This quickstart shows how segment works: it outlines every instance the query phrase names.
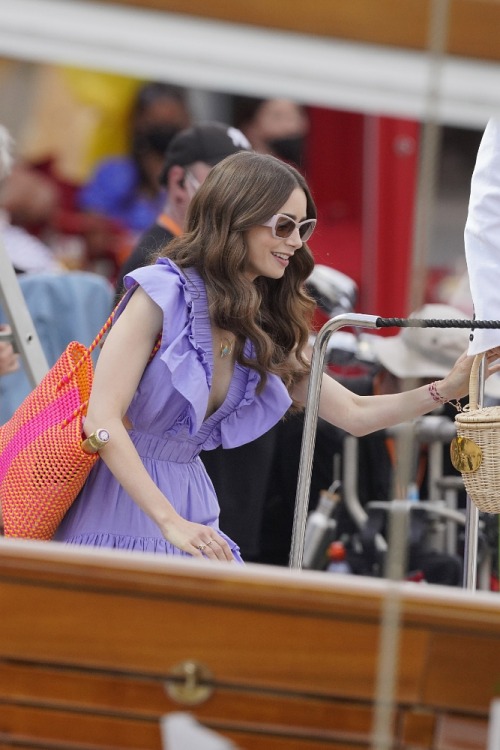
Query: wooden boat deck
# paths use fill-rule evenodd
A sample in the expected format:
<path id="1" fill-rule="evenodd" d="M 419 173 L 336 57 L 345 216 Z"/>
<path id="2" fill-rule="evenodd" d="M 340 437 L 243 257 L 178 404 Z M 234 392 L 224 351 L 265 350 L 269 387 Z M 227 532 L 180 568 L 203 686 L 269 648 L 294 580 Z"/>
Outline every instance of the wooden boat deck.
<path id="1" fill-rule="evenodd" d="M 359 749 L 372 747 L 374 726 L 384 680 L 391 680 L 390 665 L 380 661 L 383 634 L 396 650 L 395 688 L 389 729 L 395 748 L 441 750 L 484 750 L 491 701 L 500 691 L 500 598 L 494 594 L 423 585 L 258 566 L 214 565 L 193 560 L 159 559 L 153 556 L 67 547 L 59 544 L 0 540 L 0 748 L 161 748 L 159 717 L 172 711 L 186 711 L 247 750 Z"/>

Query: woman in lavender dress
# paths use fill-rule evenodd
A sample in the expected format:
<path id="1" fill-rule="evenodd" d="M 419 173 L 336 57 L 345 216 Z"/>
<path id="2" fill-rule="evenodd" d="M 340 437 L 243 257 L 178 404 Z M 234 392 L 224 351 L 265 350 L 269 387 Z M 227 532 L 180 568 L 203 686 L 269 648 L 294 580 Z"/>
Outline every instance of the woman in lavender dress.
<path id="1" fill-rule="evenodd" d="M 218 527 L 219 508 L 215 492 L 198 454 L 203 449 L 239 446 L 260 436 L 278 422 L 290 408 L 300 408 L 305 401 L 309 368 L 305 354 L 314 304 L 302 288 L 314 265 L 306 242 L 315 227 L 316 210 L 304 178 L 292 167 L 270 156 L 241 152 L 227 158 L 214 167 L 191 203 L 185 233 L 171 242 L 154 264 L 137 270 L 125 278 L 127 292 L 99 358 L 85 426 L 86 435 L 104 427 L 111 436 L 84 487 L 59 528 L 55 538 L 70 543 L 240 561 L 239 549 Z M 321 389 L 320 416 L 357 436 L 425 414 L 438 404 L 467 394 L 471 359 L 463 355 L 443 381 L 403 393 L 380 396 L 357 396 L 326 375 Z M 161 346 L 152 359 L 150 355 L 161 332 Z"/>

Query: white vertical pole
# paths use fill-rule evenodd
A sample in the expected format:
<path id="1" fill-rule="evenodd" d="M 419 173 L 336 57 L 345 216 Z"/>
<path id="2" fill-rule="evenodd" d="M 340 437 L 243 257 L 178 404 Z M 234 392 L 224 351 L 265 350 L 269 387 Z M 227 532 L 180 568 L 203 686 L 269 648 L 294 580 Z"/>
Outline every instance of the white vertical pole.
<path id="1" fill-rule="evenodd" d="M 16 349 L 21 356 L 25 367 L 26 373 L 33 387 L 37 385 L 49 369 L 46 358 L 41 345 L 11 262 L 1 242 L 0 243 L 0 304 L 4 309 L 13 332 L 13 337 Z"/>

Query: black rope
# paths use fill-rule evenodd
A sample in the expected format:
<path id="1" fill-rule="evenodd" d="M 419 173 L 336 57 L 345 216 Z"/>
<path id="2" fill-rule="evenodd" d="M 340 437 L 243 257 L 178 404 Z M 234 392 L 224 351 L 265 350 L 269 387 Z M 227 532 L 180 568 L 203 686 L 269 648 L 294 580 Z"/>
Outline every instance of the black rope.
<path id="1" fill-rule="evenodd" d="M 443 319 L 390 318 L 384 318 L 378 317 L 376 320 L 376 327 L 380 328 L 393 327 L 408 327 L 431 328 L 460 328 L 483 329 L 496 329 L 500 328 L 500 321 L 486 320 L 487 321 L 473 320 L 453 319 L 449 320 Z"/>

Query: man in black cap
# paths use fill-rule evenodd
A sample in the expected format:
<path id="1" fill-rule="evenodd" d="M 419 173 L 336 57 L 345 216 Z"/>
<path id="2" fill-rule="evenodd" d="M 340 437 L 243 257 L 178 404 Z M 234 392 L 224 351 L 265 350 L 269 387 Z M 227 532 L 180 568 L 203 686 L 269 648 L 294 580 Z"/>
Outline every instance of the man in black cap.
<path id="1" fill-rule="evenodd" d="M 218 122 L 202 122 L 192 127 L 182 130 L 173 137 L 166 152 L 164 165 L 160 177 L 160 183 L 167 189 L 167 198 L 162 212 L 151 227 L 146 230 L 120 270 L 116 285 L 118 295 L 123 291 L 123 279 L 125 275 L 136 268 L 146 265 L 152 256 L 163 247 L 174 237 L 182 233 L 184 222 L 188 207 L 194 195 L 209 173 L 212 167 L 226 157 L 241 150 L 251 150 L 250 143 L 240 130 Z"/>

